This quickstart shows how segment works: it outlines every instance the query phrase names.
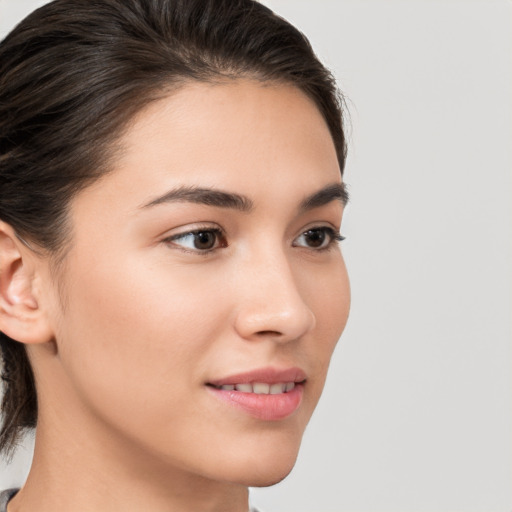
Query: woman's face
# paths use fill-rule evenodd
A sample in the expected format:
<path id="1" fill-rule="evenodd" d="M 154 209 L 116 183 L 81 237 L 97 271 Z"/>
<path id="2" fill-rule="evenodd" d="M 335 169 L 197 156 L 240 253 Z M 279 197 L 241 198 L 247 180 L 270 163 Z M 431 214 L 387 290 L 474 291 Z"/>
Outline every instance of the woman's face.
<path id="1" fill-rule="evenodd" d="M 265 486 L 283 478 L 293 466 L 304 430 L 320 396 L 332 353 L 345 324 L 349 308 L 349 283 L 337 239 L 343 212 L 340 172 L 332 139 L 320 112 L 306 96 L 291 86 L 238 81 L 218 85 L 192 84 L 154 103 L 137 117 L 121 139 L 122 150 L 112 172 L 81 193 L 71 202 L 72 243 L 56 287 L 60 294 L 49 314 L 57 342 L 58 356 L 46 383 L 54 379 L 63 416 L 72 415 L 90 434 L 120 449 L 143 453 L 165 464 L 205 478 Z"/>

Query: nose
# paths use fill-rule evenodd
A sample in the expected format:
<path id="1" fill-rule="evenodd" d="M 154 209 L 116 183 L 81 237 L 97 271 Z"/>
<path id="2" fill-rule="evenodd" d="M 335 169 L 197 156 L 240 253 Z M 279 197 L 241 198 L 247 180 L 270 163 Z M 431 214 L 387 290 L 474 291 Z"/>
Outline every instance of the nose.
<path id="1" fill-rule="evenodd" d="M 249 340 L 255 340 L 268 338 L 280 342 L 292 341 L 298 339 L 313 329 L 316 323 L 316 319 L 313 311 L 304 300 L 305 293 L 301 290 L 288 261 L 284 255 L 265 258 L 261 257 L 252 259 L 243 269 L 241 278 L 238 282 L 238 303 L 236 309 L 235 329 L 242 338 Z"/>

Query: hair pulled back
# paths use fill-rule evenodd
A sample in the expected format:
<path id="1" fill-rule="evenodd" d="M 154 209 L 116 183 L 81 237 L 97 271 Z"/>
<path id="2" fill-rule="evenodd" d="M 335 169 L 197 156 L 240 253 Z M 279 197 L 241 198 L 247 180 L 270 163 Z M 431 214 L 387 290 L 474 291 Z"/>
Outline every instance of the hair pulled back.
<path id="1" fill-rule="evenodd" d="M 109 160 L 115 152 L 115 143 L 132 117 L 150 102 L 192 81 L 213 82 L 244 77 L 262 81 L 275 81 L 295 85 L 313 100 L 326 121 L 334 142 L 342 173 L 346 156 L 346 145 L 343 129 L 341 99 L 331 74 L 316 58 L 308 41 L 298 30 L 264 6 L 253 0 L 57 0 L 38 9 L 18 25 L 0 45 L 0 219 L 10 225 L 21 239 L 44 251 L 57 260 L 63 257 L 71 232 L 67 219 L 68 204 L 75 195 L 109 170 Z M 37 398 L 33 374 L 23 345 L 0 333 L 0 345 L 3 357 L 3 422 L 0 432 L 0 451 L 11 452 L 24 429 L 35 427 L 37 419 Z"/>

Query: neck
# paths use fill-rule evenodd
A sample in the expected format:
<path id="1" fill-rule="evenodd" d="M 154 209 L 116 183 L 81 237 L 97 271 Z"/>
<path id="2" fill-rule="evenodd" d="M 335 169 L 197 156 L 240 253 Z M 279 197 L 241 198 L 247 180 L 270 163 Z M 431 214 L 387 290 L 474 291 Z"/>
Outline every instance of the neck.
<path id="1" fill-rule="evenodd" d="M 245 486 L 206 478 L 197 475 L 136 449 L 127 449 L 124 441 L 108 435 L 103 435 L 90 425 L 83 425 L 79 428 L 46 423 L 44 415 L 38 418 L 38 422 L 33 463 L 26 484 L 9 504 L 9 512 L 72 510 L 76 512 L 110 512 L 117 509 L 126 512 L 139 512 L 146 509 L 155 512 L 198 512 L 248 512 L 248 491 Z"/>

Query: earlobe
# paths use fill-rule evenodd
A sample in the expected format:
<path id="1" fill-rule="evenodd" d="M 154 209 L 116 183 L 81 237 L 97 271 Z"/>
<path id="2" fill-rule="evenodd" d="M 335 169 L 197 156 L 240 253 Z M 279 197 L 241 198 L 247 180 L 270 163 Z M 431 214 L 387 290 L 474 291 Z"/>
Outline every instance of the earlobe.
<path id="1" fill-rule="evenodd" d="M 34 260 L 35 256 L 30 254 L 30 249 L 26 248 L 18 238 L 10 225 L 0 221 L 0 331 L 15 340 L 26 344 L 43 343 L 53 338 L 45 315 L 34 293 Z"/>

